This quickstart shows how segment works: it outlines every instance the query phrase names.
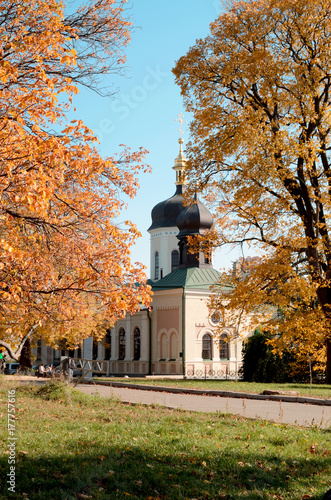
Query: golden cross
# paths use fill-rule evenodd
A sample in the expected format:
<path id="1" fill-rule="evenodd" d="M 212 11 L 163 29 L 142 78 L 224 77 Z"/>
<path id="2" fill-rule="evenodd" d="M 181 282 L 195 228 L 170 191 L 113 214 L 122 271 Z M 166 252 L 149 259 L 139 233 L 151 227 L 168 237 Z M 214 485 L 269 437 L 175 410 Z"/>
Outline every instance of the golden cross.
<path id="1" fill-rule="evenodd" d="M 182 123 L 185 122 L 185 123 L 187 122 L 183 120 L 183 114 L 181 113 L 178 114 L 178 119 L 175 119 L 175 121 L 179 122 L 180 125 L 178 130 L 179 130 L 181 137 L 183 136 Z"/>

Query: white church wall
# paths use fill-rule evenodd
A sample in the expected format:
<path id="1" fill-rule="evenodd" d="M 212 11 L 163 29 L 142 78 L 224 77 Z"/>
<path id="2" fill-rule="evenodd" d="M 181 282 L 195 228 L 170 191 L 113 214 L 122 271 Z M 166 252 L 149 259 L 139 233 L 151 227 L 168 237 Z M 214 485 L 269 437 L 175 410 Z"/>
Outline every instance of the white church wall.
<path id="1" fill-rule="evenodd" d="M 157 251 L 159 254 L 159 272 L 158 279 L 162 278 L 161 277 L 161 269 L 163 277 L 171 272 L 171 252 L 174 250 L 178 250 L 178 240 L 175 235 L 178 234 L 178 227 L 170 227 L 168 228 L 160 228 L 150 231 L 151 236 L 150 245 L 150 268 L 151 272 L 150 276 L 152 280 L 155 280 L 155 255 Z"/>
<path id="2" fill-rule="evenodd" d="M 110 374 L 135 374 L 140 375 L 148 373 L 149 363 L 149 322 L 147 312 L 146 310 L 142 310 L 131 316 L 128 315 L 125 319 L 120 320 L 111 331 L 111 345 L 110 368 Z M 140 359 L 134 359 L 134 333 L 136 328 L 139 329 L 140 335 Z M 125 333 L 125 354 L 124 359 L 119 359 L 120 335 L 120 330 L 123 329 Z"/>
<path id="3" fill-rule="evenodd" d="M 207 375 L 210 377 L 226 376 L 230 376 L 237 373 L 242 363 L 242 340 L 234 338 L 231 329 L 224 328 L 221 334 L 231 338 L 228 347 L 228 353 L 227 358 L 220 358 L 220 337 L 217 331 L 217 324 L 211 320 L 207 304 L 209 292 L 195 291 L 190 290 L 186 293 L 185 302 L 186 317 L 185 326 L 185 356 L 186 374 L 189 376 L 199 376 L 203 377 Z M 207 334 L 211 336 L 211 359 L 203 359 L 203 336 Z M 249 332 L 245 332 L 245 336 L 249 335 Z"/>
<path id="4" fill-rule="evenodd" d="M 196 360 L 202 361 L 201 353 L 202 351 L 199 347 L 201 344 L 201 339 L 197 339 L 196 332 L 197 327 L 201 330 L 212 332 L 208 321 L 209 313 L 207 306 L 207 300 L 209 296 L 209 291 L 200 291 L 188 290 L 185 294 L 185 362 L 190 363 Z"/>

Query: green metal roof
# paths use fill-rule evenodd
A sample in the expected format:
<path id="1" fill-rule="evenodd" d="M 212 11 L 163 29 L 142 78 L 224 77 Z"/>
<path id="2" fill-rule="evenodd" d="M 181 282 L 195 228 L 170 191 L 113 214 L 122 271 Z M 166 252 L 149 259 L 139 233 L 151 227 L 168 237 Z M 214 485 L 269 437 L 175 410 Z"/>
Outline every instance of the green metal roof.
<path id="1" fill-rule="evenodd" d="M 203 268 L 191 267 L 189 268 L 177 269 L 167 275 L 161 279 L 153 283 L 152 288 L 153 291 L 180 288 L 209 290 L 209 288 L 219 280 L 221 273 L 213 268 Z"/>

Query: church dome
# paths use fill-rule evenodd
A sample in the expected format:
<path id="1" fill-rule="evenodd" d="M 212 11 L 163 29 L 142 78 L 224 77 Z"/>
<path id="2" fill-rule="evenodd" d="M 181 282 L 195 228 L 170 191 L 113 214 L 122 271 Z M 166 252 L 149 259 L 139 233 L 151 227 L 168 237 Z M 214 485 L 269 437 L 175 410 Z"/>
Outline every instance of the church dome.
<path id="1" fill-rule="evenodd" d="M 210 229 L 213 223 L 212 215 L 210 213 L 203 203 L 202 203 L 195 197 L 193 204 L 185 208 L 177 217 L 176 224 L 179 229 L 179 234 L 176 236 L 179 238 L 189 235 L 203 234 L 206 230 Z"/>
<path id="2" fill-rule="evenodd" d="M 183 211 L 184 207 L 184 201 L 182 191 L 182 185 L 178 185 L 175 194 L 171 197 L 157 204 L 152 210 L 151 216 L 152 218 L 152 223 L 148 230 L 148 231 L 159 228 L 172 227 L 176 227 L 176 221 L 179 214 Z"/>

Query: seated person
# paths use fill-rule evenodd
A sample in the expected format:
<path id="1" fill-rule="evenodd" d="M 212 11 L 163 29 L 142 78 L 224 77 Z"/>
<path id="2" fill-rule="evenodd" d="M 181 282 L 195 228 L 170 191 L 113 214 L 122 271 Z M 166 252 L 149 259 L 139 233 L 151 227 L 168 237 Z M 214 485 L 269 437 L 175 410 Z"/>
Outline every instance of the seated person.
<path id="1" fill-rule="evenodd" d="M 45 377 L 46 375 L 44 364 L 42 363 L 43 364 L 39 365 L 38 370 L 38 376 L 41 377 Z"/>

